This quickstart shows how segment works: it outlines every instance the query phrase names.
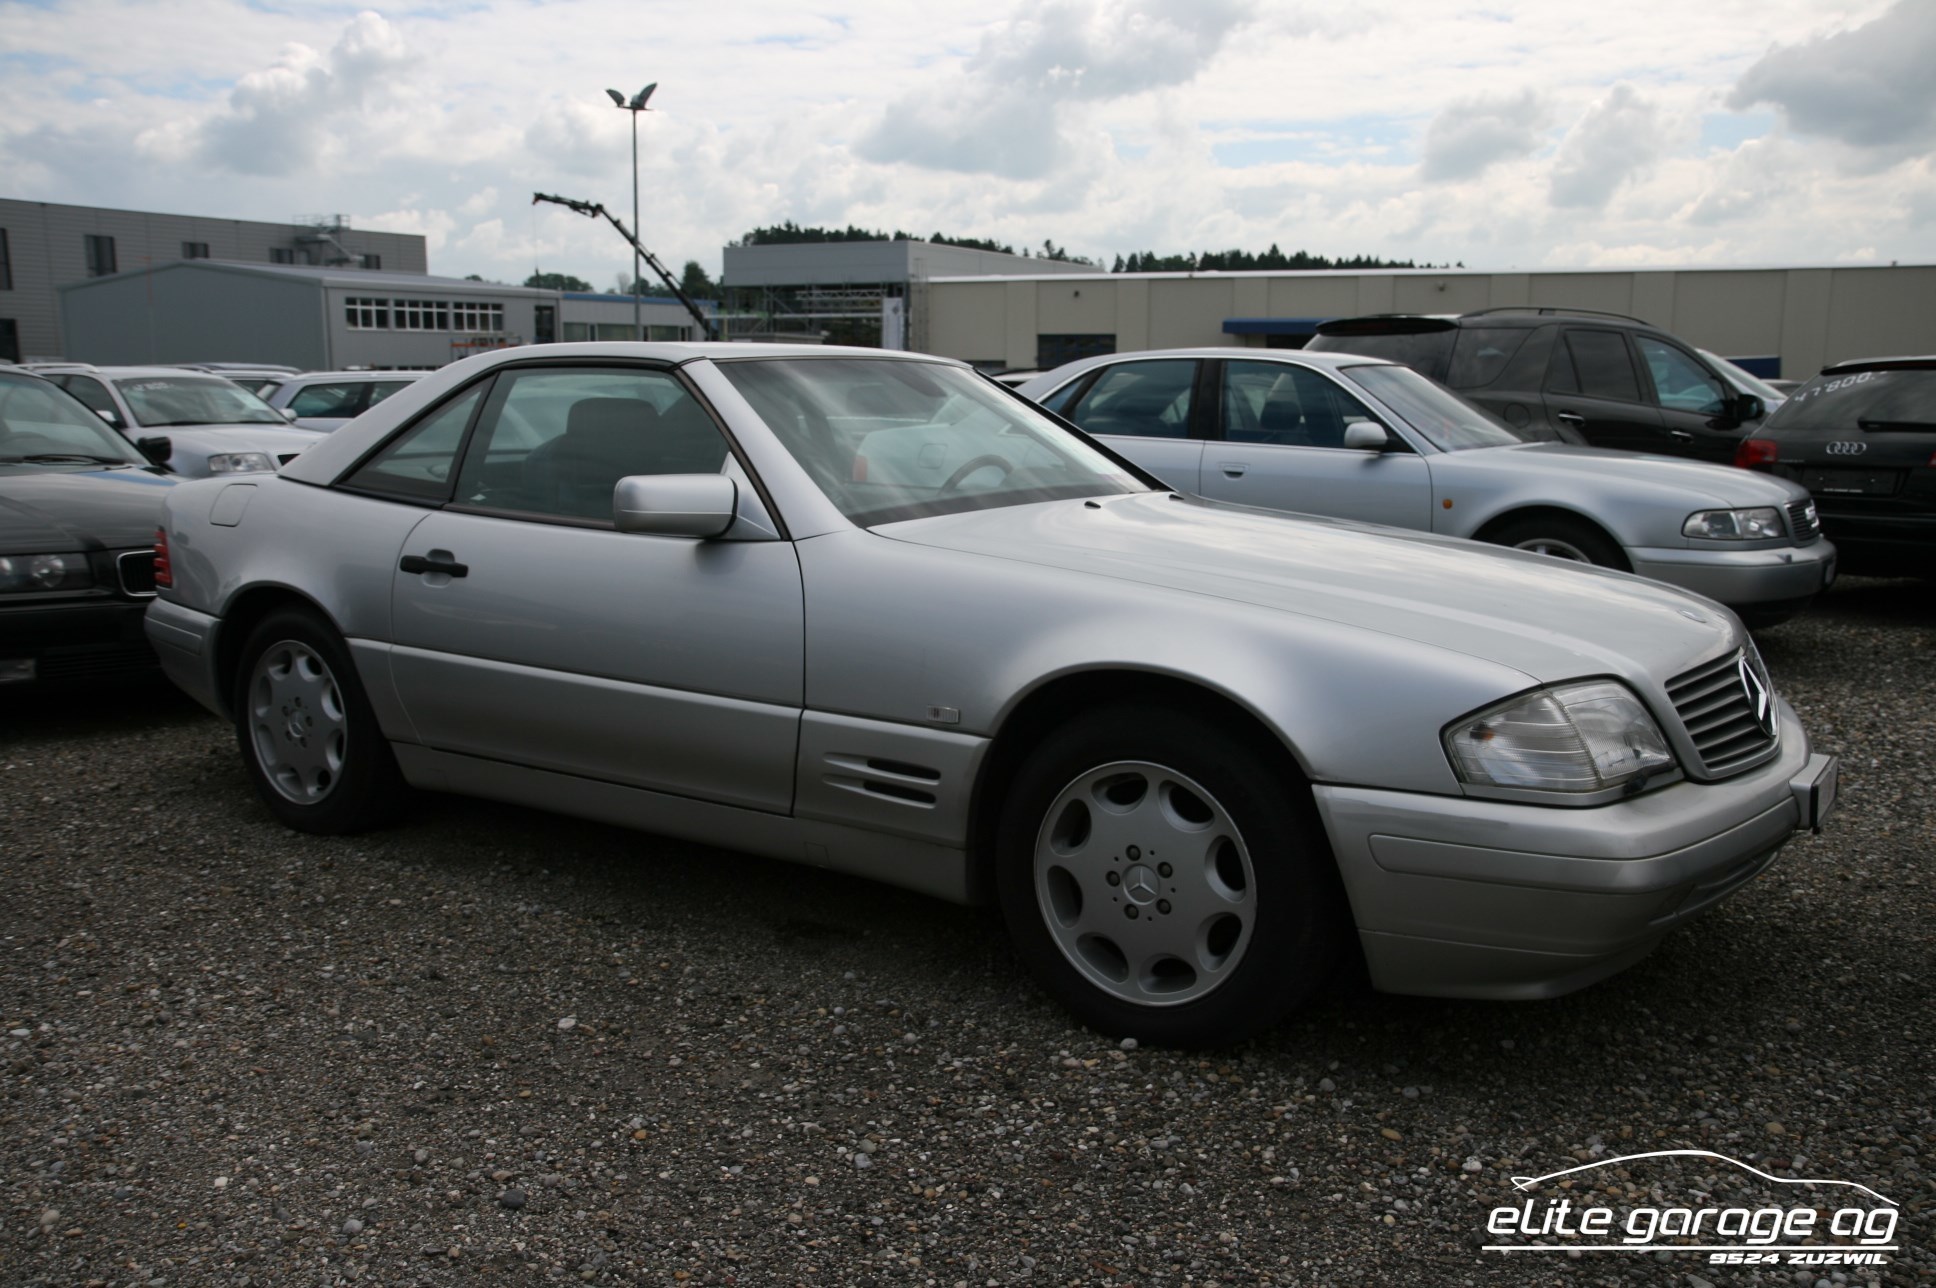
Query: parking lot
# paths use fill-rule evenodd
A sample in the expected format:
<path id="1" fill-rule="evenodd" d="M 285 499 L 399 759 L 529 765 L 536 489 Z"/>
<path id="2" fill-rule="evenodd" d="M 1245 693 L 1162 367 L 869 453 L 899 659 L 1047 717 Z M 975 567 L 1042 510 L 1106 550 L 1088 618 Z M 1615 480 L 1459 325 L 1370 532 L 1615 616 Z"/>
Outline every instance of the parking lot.
<path id="1" fill-rule="evenodd" d="M 1020 972 L 995 917 L 842 877 L 477 801 L 424 797 L 398 829 L 345 839 L 298 835 L 273 824 L 248 784 L 229 729 L 162 685 L 63 700 L 0 693 L 0 1062 L 1 1282 L 63 1285 L 520 1282 L 1225 1284 L 1930 1282 L 1936 1087 L 1928 1028 L 1936 849 L 1936 597 L 1925 582 L 1848 580 L 1800 618 L 1759 636 L 1770 670 L 1819 745 L 1843 756 L 1842 802 L 1821 837 L 1799 837 L 1761 880 L 1619 977 L 1554 1002 L 1508 1005 L 1388 997 L 1348 988 L 1259 1041 L 1211 1055 L 1122 1048 L 1072 1024 Z M 1484 1253 L 1486 1212 L 1514 1195 L 1510 1179 L 1620 1153 L 1707 1148 L 1775 1172 L 1859 1181 L 1902 1205 L 1893 1264 L 1844 1272 L 1708 1267 L 1699 1254 L 1519 1259 Z"/>

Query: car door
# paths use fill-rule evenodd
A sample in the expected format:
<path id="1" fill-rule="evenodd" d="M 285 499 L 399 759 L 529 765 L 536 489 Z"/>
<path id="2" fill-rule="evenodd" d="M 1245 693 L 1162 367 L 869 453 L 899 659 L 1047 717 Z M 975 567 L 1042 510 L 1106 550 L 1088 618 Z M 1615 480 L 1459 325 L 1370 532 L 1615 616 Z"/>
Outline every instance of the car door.
<path id="1" fill-rule="evenodd" d="M 1157 358 L 1108 364 L 1063 407 L 1052 397 L 1048 404 L 1087 432 L 1106 439 L 1110 446 L 1172 487 L 1187 492 L 1198 492 L 1204 442 L 1196 427 L 1201 363 L 1197 359 Z"/>
<path id="2" fill-rule="evenodd" d="M 1578 431 L 1590 445 L 1633 451 L 1684 454 L 1684 446 L 1669 436 L 1658 407 L 1646 400 L 1626 335 L 1621 331 L 1608 328 L 1565 327 L 1548 363 L 1544 397 L 1549 419 Z"/>
<path id="3" fill-rule="evenodd" d="M 1344 428 L 1355 421 L 1382 421 L 1365 404 L 1324 373 L 1297 363 L 1229 359 L 1221 363 L 1220 437 L 1205 446 L 1201 494 L 1218 500 L 1421 529 L 1431 525 L 1431 476 L 1424 460 L 1394 433 L 1388 451 L 1345 448 Z"/>
<path id="4" fill-rule="evenodd" d="M 1660 409 L 1664 431 L 1679 453 L 1723 464 L 1732 464 L 1737 446 L 1746 433 L 1745 424 L 1734 416 L 1738 401 L 1731 388 L 1692 353 L 1660 337 L 1635 334 L 1632 339 L 1653 399 Z"/>
<path id="5" fill-rule="evenodd" d="M 730 457 L 726 437 L 673 371 L 642 366 L 549 364 L 502 369 L 469 411 L 464 451 L 450 498 L 411 532 L 395 571 L 392 667 L 401 703 L 427 746 L 695 798 L 778 812 L 790 810 L 803 683 L 803 600 L 799 565 L 786 540 L 714 541 L 619 532 L 612 523 L 612 487 L 627 475 L 720 472 Z"/>

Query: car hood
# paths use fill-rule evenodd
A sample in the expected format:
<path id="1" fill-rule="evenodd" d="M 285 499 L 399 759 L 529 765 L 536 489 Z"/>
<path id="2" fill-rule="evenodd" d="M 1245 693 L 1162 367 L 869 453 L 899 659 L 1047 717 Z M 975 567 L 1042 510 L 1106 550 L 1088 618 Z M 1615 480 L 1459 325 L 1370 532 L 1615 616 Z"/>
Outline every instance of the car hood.
<path id="1" fill-rule="evenodd" d="M 174 446 L 175 451 L 208 454 L 250 451 L 260 451 L 275 455 L 299 453 L 328 436 L 324 433 L 292 427 L 259 425 L 231 425 L 227 426 L 188 426 L 138 431 L 132 436 L 136 439 L 165 435 Z"/>
<path id="2" fill-rule="evenodd" d="M 162 518 L 165 496 L 177 480 L 138 468 L 102 470 L 17 472 L 11 467 L 0 466 L 0 554 L 19 554 L 151 546 Z"/>
<path id="3" fill-rule="evenodd" d="M 1743 635 L 1731 613 L 1710 601 L 1665 585 L 1624 574 L 1457 539 L 1341 520 L 1299 516 L 1158 492 L 1095 502 L 1056 502 L 913 520 L 875 528 L 877 535 L 940 548 L 1099 575 L 1247 603 L 1395 636 L 1504 664 L 1544 682 L 1602 673 L 1666 679 L 1737 644 Z"/>
<path id="4" fill-rule="evenodd" d="M 1673 492 L 1679 505 L 1736 508 L 1783 505 L 1807 498 L 1806 490 L 1780 479 L 1710 462 L 1553 442 L 1539 442 L 1466 450 L 1432 458 L 1435 468 L 1442 462 L 1465 468 L 1497 467 L 1512 470 L 1515 477 L 1525 477 L 1530 470 L 1551 479 L 1555 487 L 1583 489 L 1588 496 L 1606 496 L 1612 487 L 1624 494 L 1665 498 Z"/>

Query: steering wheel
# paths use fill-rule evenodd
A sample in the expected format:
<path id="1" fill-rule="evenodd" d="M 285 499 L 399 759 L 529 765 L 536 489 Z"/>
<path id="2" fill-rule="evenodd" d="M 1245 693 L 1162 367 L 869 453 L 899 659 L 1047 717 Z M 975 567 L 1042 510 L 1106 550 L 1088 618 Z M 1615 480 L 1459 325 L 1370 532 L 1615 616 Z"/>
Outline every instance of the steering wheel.
<path id="1" fill-rule="evenodd" d="M 968 478 L 983 468 L 998 467 L 1002 470 L 1004 479 L 1014 468 L 1013 464 L 1004 457 L 991 453 L 974 457 L 956 468 L 938 490 L 936 495 L 944 495 L 956 489 Z"/>

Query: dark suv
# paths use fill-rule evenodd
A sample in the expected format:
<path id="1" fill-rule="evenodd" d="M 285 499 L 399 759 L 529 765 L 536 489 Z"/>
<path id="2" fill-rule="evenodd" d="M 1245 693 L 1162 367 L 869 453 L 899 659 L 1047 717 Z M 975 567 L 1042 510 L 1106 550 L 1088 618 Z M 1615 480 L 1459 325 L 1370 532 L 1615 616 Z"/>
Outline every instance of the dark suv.
<path id="1" fill-rule="evenodd" d="M 1306 348 L 1358 353 L 1403 363 L 1447 385 L 1504 419 L 1524 436 L 1732 463 L 1738 445 L 1767 414 L 1761 398 L 1737 392 L 1692 346 L 1637 319 L 1613 314 L 1556 308 L 1508 307 L 1457 315 L 1375 315 L 1323 322 Z"/>
<path id="2" fill-rule="evenodd" d="M 1846 571 L 1865 574 L 1936 577 L 1936 356 L 1849 361 L 1828 367 L 1794 393 L 1739 450 L 1735 464 L 1779 474 L 1805 486 L 1813 496 L 1825 531 L 1837 545 Z"/>

